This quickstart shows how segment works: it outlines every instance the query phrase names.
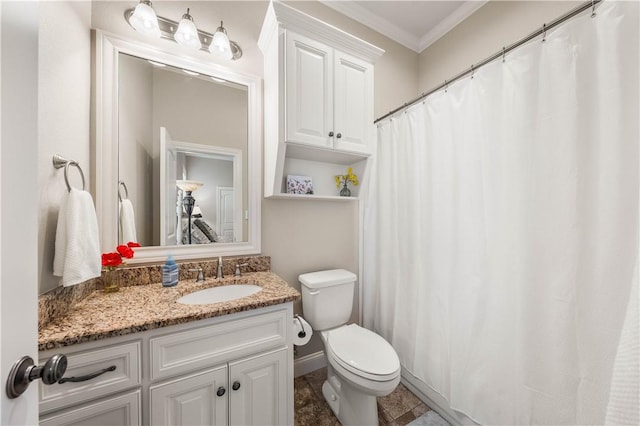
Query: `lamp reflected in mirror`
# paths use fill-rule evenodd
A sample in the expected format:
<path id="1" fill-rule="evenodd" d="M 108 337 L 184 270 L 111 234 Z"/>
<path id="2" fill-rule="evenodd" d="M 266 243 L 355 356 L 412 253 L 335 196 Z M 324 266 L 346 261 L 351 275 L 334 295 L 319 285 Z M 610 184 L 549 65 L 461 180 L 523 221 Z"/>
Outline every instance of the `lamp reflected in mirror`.
<path id="1" fill-rule="evenodd" d="M 184 195 L 182 201 L 187 217 L 187 238 L 188 244 L 192 244 L 192 226 L 191 222 L 192 216 L 194 209 L 195 203 L 195 199 L 191 194 L 203 185 L 203 182 L 188 180 L 177 180 L 176 185 L 179 189 L 183 191 Z"/>

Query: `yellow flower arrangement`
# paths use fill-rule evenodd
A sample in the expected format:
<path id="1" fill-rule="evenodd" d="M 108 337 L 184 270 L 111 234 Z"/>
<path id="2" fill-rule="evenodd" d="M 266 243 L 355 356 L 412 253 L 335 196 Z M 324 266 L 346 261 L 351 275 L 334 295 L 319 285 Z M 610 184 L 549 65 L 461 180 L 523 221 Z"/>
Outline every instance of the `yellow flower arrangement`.
<path id="1" fill-rule="evenodd" d="M 342 185 L 342 189 L 339 194 L 345 196 L 343 195 L 350 196 L 351 194 L 348 188 L 348 183 L 351 182 L 355 186 L 357 186 L 359 182 L 358 181 L 357 175 L 354 174 L 352 169 L 350 166 L 347 170 L 347 174 L 343 175 L 335 175 L 336 188 L 340 188 Z"/>

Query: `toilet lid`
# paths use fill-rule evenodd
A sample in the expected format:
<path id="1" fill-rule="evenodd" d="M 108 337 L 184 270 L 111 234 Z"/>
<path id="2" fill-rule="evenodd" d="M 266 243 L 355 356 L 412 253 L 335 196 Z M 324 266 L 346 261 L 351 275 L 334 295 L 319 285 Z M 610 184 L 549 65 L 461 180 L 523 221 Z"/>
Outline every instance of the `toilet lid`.
<path id="1" fill-rule="evenodd" d="M 375 333 L 354 324 L 350 324 L 330 331 L 327 340 L 327 345 L 334 358 L 340 365 L 356 374 L 360 374 L 375 380 L 387 380 L 396 376 L 400 368 L 400 364 L 397 354 L 390 344 L 383 338 Z"/>

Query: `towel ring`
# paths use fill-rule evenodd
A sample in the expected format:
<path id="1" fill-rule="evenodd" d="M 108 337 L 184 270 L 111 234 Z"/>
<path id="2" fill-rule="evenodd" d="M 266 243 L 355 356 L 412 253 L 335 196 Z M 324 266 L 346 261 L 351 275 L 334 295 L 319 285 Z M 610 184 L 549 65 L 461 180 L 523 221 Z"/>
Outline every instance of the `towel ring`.
<path id="1" fill-rule="evenodd" d="M 68 170 L 70 165 L 75 166 L 78 170 L 82 179 L 82 190 L 84 191 L 86 186 L 85 182 L 85 178 L 83 172 L 81 168 L 77 162 L 72 160 L 69 160 L 57 154 L 53 155 L 53 164 L 56 169 L 64 168 L 64 176 L 65 182 L 69 192 L 71 191 L 71 186 L 69 182 L 68 175 Z"/>
<path id="2" fill-rule="evenodd" d="M 121 180 L 119 181 L 118 190 L 118 197 L 121 202 L 124 199 L 128 199 L 128 190 L 126 184 L 124 183 L 125 182 Z M 121 196 L 120 189 L 121 187 L 124 188 L 125 193 L 125 197 L 124 198 Z"/>

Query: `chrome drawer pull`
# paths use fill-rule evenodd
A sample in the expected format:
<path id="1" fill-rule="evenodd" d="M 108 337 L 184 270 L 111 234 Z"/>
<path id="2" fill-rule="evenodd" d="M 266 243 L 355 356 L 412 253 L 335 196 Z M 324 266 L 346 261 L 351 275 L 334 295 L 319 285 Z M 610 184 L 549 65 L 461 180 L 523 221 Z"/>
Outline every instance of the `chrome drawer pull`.
<path id="1" fill-rule="evenodd" d="M 104 369 L 84 376 L 76 377 L 63 378 L 58 381 L 59 385 L 67 382 L 80 382 L 90 380 L 99 376 L 107 372 L 114 371 L 116 370 L 116 366 L 114 365 Z"/>

